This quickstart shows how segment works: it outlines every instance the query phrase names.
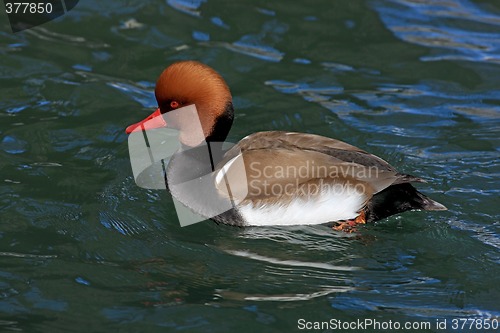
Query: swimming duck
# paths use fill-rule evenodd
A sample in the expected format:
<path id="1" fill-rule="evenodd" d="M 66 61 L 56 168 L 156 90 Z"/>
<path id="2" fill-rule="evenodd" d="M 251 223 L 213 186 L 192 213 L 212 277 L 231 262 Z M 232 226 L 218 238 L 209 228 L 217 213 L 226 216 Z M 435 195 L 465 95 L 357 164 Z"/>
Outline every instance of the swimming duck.
<path id="1" fill-rule="evenodd" d="M 211 67 L 195 61 L 181 61 L 171 65 L 162 72 L 156 84 L 155 92 L 158 108 L 154 113 L 142 121 L 127 127 L 126 133 L 163 127 L 171 127 L 178 130 L 181 147 L 171 158 L 166 169 L 166 184 L 173 196 L 188 208 L 201 215 L 221 223 L 240 226 L 333 224 L 335 230 L 352 231 L 357 225 L 376 221 L 395 214 L 411 210 L 446 210 L 445 206 L 429 198 L 415 189 L 411 182 L 426 182 L 418 177 L 400 173 L 383 159 L 342 141 L 313 134 L 278 131 L 259 132 L 249 135 L 227 151 L 215 143 L 225 141 L 233 122 L 234 114 L 231 93 L 224 79 Z M 200 191 L 176 186 L 211 173 L 211 185 Z M 194 104 L 201 129 L 195 131 L 193 115 L 181 109 Z M 232 204 L 231 208 L 220 214 L 216 208 L 219 203 L 229 198 Z M 236 200 L 231 196 L 231 192 L 244 193 Z M 208 146 L 210 151 L 210 163 L 206 163 L 206 150 Z M 230 188 L 224 182 L 230 175 L 232 180 Z"/>

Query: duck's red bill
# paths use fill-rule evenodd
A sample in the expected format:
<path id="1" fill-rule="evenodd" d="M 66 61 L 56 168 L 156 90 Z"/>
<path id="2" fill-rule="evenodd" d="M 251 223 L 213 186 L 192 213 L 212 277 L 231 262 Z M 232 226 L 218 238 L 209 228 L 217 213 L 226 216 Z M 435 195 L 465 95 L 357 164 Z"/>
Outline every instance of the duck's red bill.
<path id="1" fill-rule="evenodd" d="M 161 113 L 160 108 L 159 108 L 149 116 L 143 120 L 137 123 L 131 125 L 126 128 L 126 133 L 129 134 L 133 132 L 143 131 L 151 129 L 159 128 L 168 126 L 162 114 Z"/>

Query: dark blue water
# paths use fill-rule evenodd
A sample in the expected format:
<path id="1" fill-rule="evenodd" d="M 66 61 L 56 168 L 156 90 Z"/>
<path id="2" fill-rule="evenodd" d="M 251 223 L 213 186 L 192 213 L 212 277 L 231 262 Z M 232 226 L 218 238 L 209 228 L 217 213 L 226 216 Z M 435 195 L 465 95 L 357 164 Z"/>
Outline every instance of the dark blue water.
<path id="1" fill-rule="evenodd" d="M 300 1 L 290 2 L 238 1 L 81 1 L 68 15 L 39 27 L 12 35 L 6 16 L 0 15 L 0 326 L 0 331 L 50 332 L 256 332 L 299 331 L 299 322 L 350 321 L 373 319 L 383 322 L 430 324 L 419 332 L 453 331 L 476 332 L 480 329 L 451 326 L 462 318 L 490 324 L 500 317 L 499 155 L 500 113 L 500 6 L 495 1 Z M 212 66 L 226 78 L 234 97 L 236 119 L 229 139 L 234 142 L 250 133 L 263 130 L 305 131 L 340 139 L 381 156 L 402 171 L 429 180 L 418 189 L 447 206 L 447 212 L 408 212 L 362 228 L 356 235 L 335 232 L 325 226 L 272 227 L 239 229 L 206 222 L 180 228 L 169 193 L 136 187 L 128 158 L 126 126 L 147 116 L 156 108 L 153 92 L 155 80 L 166 66 L 180 59 L 194 59 Z M 446 322 L 447 330 L 438 330 L 437 322 Z"/>

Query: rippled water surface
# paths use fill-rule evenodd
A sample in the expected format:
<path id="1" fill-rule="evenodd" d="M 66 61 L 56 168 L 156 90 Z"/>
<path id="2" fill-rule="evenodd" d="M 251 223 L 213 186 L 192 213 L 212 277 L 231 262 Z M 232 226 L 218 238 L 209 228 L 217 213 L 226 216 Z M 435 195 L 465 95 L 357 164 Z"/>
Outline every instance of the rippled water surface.
<path id="1" fill-rule="evenodd" d="M 12 35 L 5 14 L 0 15 L 0 326 L 0 331 L 51 332 L 297 332 L 299 319 L 318 321 L 375 318 L 380 321 L 431 322 L 446 320 L 465 318 L 493 319 L 500 317 L 499 154 L 500 114 L 500 5 L 494 1 L 439 0 L 349 1 L 270 1 L 154 0 L 105 1 L 82 0 L 67 16 L 34 29 Z M 151 113 L 156 105 L 153 93 L 155 79 L 168 64 L 181 59 L 196 59 L 216 68 L 227 80 L 234 96 L 236 119 L 229 139 L 233 141 L 259 130 L 295 130 L 338 138 L 382 156 L 400 170 L 429 180 L 417 187 L 450 208 L 445 212 L 410 212 L 364 227 L 355 235 L 334 232 L 325 226 L 239 229 L 206 222 L 180 228 L 169 193 L 136 187 L 129 164 L 125 127 Z"/>

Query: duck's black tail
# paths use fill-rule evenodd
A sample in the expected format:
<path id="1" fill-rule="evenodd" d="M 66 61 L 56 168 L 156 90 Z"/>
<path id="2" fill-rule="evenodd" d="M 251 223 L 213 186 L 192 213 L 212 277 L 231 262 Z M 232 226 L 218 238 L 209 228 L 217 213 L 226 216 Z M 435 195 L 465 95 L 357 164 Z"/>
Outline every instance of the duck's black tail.
<path id="1" fill-rule="evenodd" d="M 448 210 L 445 206 L 431 199 L 419 192 L 409 183 L 403 183 L 390 186 L 382 191 L 374 195 L 372 199 L 367 204 L 365 211 L 366 221 L 369 222 L 373 222 L 387 217 L 392 215 L 410 210 L 427 210 L 431 211 Z"/>

